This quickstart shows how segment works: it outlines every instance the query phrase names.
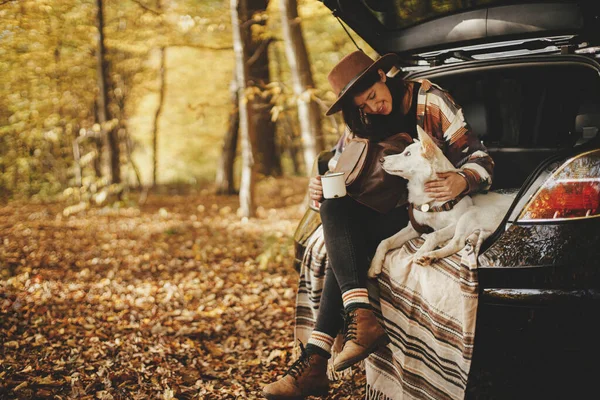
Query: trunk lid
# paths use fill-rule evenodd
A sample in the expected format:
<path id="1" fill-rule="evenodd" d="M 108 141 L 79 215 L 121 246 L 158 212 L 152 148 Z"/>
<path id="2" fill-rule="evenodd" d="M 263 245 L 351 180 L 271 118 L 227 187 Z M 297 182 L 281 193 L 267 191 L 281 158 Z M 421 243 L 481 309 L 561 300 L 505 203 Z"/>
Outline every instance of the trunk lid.
<path id="1" fill-rule="evenodd" d="M 323 0 L 324 4 L 338 17 L 347 24 L 380 54 L 392 52 L 398 54 L 405 65 L 415 65 L 421 60 L 437 60 L 442 62 L 451 57 L 468 60 L 481 55 L 519 50 L 538 52 L 551 48 L 546 52 L 556 52 L 600 45 L 600 1 L 594 0 L 564 1 L 560 2 L 536 1 L 523 4 L 519 2 L 502 0 L 422 0 L 410 3 L 402 0 Z"/>

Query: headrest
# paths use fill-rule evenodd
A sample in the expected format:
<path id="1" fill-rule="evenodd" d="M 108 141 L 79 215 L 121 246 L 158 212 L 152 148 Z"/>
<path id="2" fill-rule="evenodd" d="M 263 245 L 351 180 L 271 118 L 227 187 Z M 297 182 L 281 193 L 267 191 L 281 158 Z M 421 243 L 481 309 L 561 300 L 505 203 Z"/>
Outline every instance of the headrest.
<path id="1" fill-rule="evenodd" d="M 580 142 L 589 140 L 595 137 L 600 129 L 600 104 L 589 103 L 585 103 L 580 106 L 578 114 L 575 121 L 575 130 L 577 133 L 581 133 Z"/>
<path id="2" fill-rule="evenodd" d="M 485 138 L 489 132 L 489 128 L 488 126 L 489 120 L 487 108 L 485 106 L 482 102 L 473 102 L 463 105 L 462 109 L 464 117 L 466 121 L 469 125 L 474 133 L 481 139 Z"/>

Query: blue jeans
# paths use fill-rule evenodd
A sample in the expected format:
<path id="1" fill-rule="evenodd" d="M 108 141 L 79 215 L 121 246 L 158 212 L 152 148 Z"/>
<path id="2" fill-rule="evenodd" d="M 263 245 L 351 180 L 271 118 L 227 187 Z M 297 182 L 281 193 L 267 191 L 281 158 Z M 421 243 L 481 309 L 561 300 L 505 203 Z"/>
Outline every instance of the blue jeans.
<path id="1" fill-rule="evenodd" d="M 315 329 L 331 336 L 335 337 L 342 327 L 343 321 L 342 315 L 343 311 L 342 293 L 348 290 L 358 288 L 366 288 L 367 274 L 371 260 L 380 242 L 396 233 L 408 224 L 408 215 L 406 207 L 398 207 L 385 214 L 381 214 L 357 202 L 349 196 L 340 198 L 324 200 L 319 209 L 323 227 L 325 243 L 330 267 L 326 269 L 323 292 L 321 298 Z"/>

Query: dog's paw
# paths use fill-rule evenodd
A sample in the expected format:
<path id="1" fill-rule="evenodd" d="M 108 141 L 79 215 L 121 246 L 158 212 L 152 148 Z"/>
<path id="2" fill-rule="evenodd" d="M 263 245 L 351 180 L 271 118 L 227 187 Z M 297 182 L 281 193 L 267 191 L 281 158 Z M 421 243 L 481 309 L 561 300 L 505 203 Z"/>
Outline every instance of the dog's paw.
<path id="1" fill-rule="evenodd" d="M 416 259 L 417 264 L 424 266 L 427 266 L 436 261 L 437 259 L 429 253 L 425 253 L 425 254 L 418 256 L 420 257 L 415 257 Z"/>
<path id="2" fill-rule="evenodd" d="M 375 253 L 371 262 L 370 267 L 368 271 L 368 278 L 375 278 L 381 273 L 384 261 L 387 253 L 389 250 L 384 239 L 379 245 Z"/>
<path id="3" fill-rule="evenodd" d="M 368 271 L 368 277 L 371 278 L 377 278 L 381 272 L 381 265 L 374 265 L 372 264 Z"/>
<path id="4" fill-rule="evenodd" d="M 371 263 L 370 267 L 368 271 L 368 277 L 371 278 L 375 278 L 380 274 L 382 269 L 383 263 L 385 257 L 385 253 L 381 254 L 378 250 L 375 255 Z"/>

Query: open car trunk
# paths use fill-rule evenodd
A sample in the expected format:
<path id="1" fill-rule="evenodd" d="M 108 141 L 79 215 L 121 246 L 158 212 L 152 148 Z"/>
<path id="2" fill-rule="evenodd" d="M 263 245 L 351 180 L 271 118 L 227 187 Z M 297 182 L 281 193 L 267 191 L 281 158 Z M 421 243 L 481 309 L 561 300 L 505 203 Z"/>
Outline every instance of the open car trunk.
<path id="1" fill-rule="evenodd" d="M 562 57 L 552 60 L 546 57 L 537 61 L 530 57 L 525 60 L 515 59 L 509 63 L 505 60 L 498 62 L 491 61 L 483 65 L 479 63 L 463 63 L 455 70 L 446 68 L 442 70 L 431 69 L 426 72 L 410 74 L 407 79 L 427 78 L 450 92 L 458 104 L 462 106 L 465 118 L 473 130 L 481 139 L 495 163 L 492 190 L 504 189 L 518 190 L 528 177 L 545 159 L 561 150 L 571 148 L 582 139 L 582 133 L 576 130 L 576 119 L 588 104 L 600 104 L 600 78 L 596 63 L 580 56 Z"/>
<path id="2" fill-rule="evenodd" d="M 600 118 L 600 65 L 590 58 L 576 55 L 530 57 L 462 63 L 455 68 L 447 66 L 429 69 L 422 72 L 408 74 L 407 79 L 427 78 L 449 91 L 462 108 L 466 121 L 483 142 L 495 163 L 492 189 L 516 194 L 516 198 L 503 223 L 494 234 L 487 239 L 481 250 L 486 251 L 504 234 L 509 217 L 522 209 L 527 194 L 522 186 L 528 186 L 552 157 L 561 164 L 564 159 L 561 155 L 579 151 L 579 147 L 587 142 L 598 143 L 597 127 L 592 138 L 587 137 L 581 125 L 582 118 L 587 117 L 589 112 L 595 113 L 595 124 Z M 480 279 L 482 287 L 503 287 L 497 280 L 498 268 L 489 273 L 482 265 Z M 572 251 L 564 251 L 548 264 L 582 264 L 574 256 Z M 540 265 L 539 263 L 527 264 L 525 256 L 520 254 L 521 259 L 512 260 L 505 258 L 502 265 Z M 573 225 L 563 224 L 562 231 Z"/>

